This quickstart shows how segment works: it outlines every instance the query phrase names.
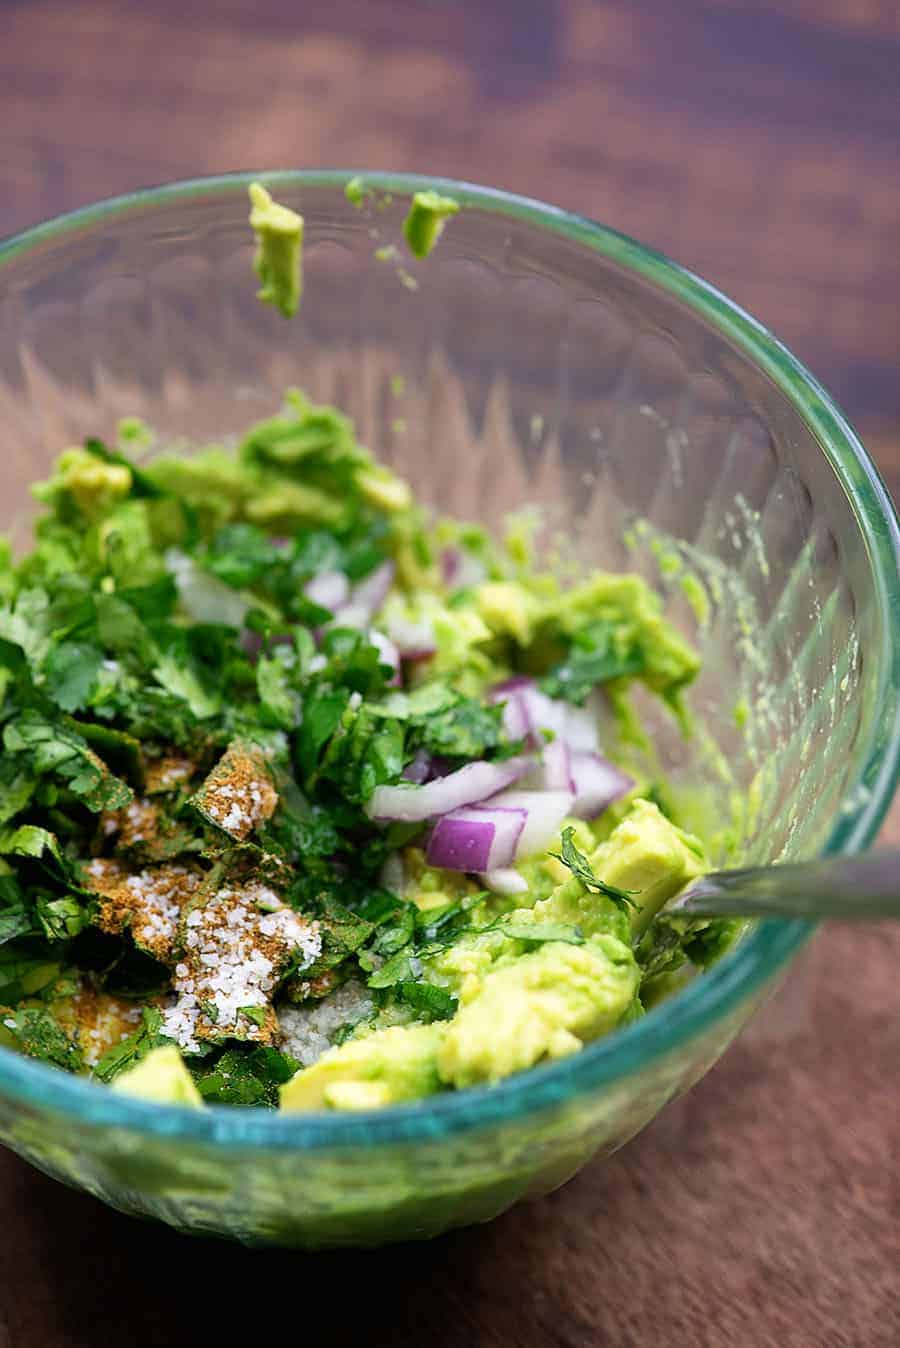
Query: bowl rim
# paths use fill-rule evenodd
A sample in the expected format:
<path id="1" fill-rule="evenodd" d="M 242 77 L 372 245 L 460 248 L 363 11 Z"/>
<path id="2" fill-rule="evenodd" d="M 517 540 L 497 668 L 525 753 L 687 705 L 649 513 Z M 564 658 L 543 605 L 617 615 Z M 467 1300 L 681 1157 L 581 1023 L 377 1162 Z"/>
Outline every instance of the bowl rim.
<path id="1" fill-rule="evenodd" d="M 405 195 L 430 188 L 456 197 L 463 208 L 484 209 L 579 243 L 636 272 L 676 298 L 726 336 L 781 389 L 815 437 L 846 494 L 859 524 L 884 622 L 884 649 L 869 742 L 859 750 L 860 769 L 839 808 L 823 855 L 855 853 L 873 841 L 890 804 L 900 773 L 900 648 L 889 635 L 900 628 L 900 527 L 891 498 L 878 472 L 849 423 L 818 381 L 767 328 L 709 283 L 662 254 L 609 227 L 535 199 L 455 179 L 353 168 L 230 173 L 172 182 L 99 201 L 41 223 L 0 242 L 0 270 L 24 252 L 126 216 L 199 197 L 243 191 L 255 179 L 275 188 L 342 188 L 355 176 L 379 191 Z M 643 1018 L 567 1058 L 522 1072 L 491 1087 L 472 1088 L 381 1111 L 285 1115 L 241 1107 L 212 1107 L 201 1111 L 135 1099 L 0 1048 L 0 1094 L 27 1107 L 53 1111 L 91 1127 L 112 1127 L 190 1143 L 248 1149 L 307 1150 L 432 1140 L 538 1113 L 630 1076 L 722 1022 L 796 955 L 815 929 L 813 923 L 766 919 L 730 955 Z"/>

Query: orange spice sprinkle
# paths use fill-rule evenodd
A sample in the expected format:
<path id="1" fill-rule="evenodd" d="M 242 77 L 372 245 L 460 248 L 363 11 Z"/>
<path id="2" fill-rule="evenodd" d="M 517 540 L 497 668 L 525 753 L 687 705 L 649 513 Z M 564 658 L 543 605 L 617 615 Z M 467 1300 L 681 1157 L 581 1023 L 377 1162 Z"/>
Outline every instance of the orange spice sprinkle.
<path id="1" fill-rule="evenodd" d="M 278 796 L 270 780 L 266 763 L 260 751 L 250 746 L 231 746 L 207 778 L 201 791 L 202 809 L 215 824 L 240 840 L 244 839 L 256 828 L 271 817 L 278 803 Z"/>

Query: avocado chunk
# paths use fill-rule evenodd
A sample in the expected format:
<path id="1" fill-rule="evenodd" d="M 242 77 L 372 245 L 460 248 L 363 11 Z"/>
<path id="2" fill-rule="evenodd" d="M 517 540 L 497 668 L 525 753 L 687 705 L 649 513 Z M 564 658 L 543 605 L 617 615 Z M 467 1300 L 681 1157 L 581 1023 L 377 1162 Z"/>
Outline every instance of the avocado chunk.
<path id="1" fill-rule="evenodd" d="M 476 601 L 479 613 L 491 630 L 496 634 L 512 636 L 520 645 L 526 646 L 532 641 L 534 625 L 540 613 L 540 605 L 524 586 L 514 581 L 494 581 L 481 584 L 477 592 Z"/>
<path id="2" fill-rule="evenodd" d="M 191 1108 L 203 1108 L 203 1101 L 185 1064 L 180 1051 L 176 1045 L 172 1044 L 153 1049 L 135 1066 L 120 1073 L 111 1083 L 110 1090 L 157 1102 L 181 1105 Z"/>
<path id="3" fill-rule="evenodd" d="M 280 1089 L 281 1110 L 295 1112 L 327 1108 L 338 1110 L 369 1109 L 424 1097 L 441 1089 L 437 1068 L 437 1051 L 445 1030 L 445 1024 L 435 1023 L 428 1025 L 393 1026 L 330 1049 L 313 1065 L 299 1072 Z"/>
<path id="4" fill-rule="evenodd" d="M 412 203 L 403 225 L 403 232 L 411 252 L 419 259 L 429 255 L 441 234 L 447 218 L 459 212 L 459 203 L 451 198 L 443 196 L 432 190 L 416 192 L 412 199 Z"/>
<path id="5" fill-rule="evenodd" d="M 473 999 L 463 1006 L 448 1026 L 438 1053 L 438 1069 L 443 1082 L 458 1088 L 497 1081 L 513 1073 L 531 1067 L 543 1059 L 563 1056 L 579 1049 L 583 1043 L 613 1029 L 634 1003 L 640 980 L 639 970 L 628 946 L 613 936 L 598 936 L 582 945 L 551 941 L 490 973 Z"/>
<path id="6" fill-rule="evenodd" d="M 292 317 L 298 309 L 302 288 L 301 254 L 304 224 L 302 216 L 275 202 L 261 183 L 253 182 L 249 188 L 251 207 L 249 221 L 258 241 L 253 266 L 262 286 L 256 295 L 262 302 L 274 305 L 286 317 Z"/>
<path id="7" fill-rule="evenodd" d="M 699 841 L 670 822 L 653 802 L 636 798 L 625 816 L 605 841 L 590 855 L 590 865 L 597 879 L 630 895 L 633 906 L 630 910 L 630 930 L 635 937 L 640 936 L 663 904 L 705 869 L 703 848 Z M 558 887 L 550 897 L 535 904 L 532 911 L 535 921 L 559 921 L 579 924 L 586 934 L 596 930 L 598 922 L 608 931 L 612 901 L 587 890 L 574 875 Z"/>

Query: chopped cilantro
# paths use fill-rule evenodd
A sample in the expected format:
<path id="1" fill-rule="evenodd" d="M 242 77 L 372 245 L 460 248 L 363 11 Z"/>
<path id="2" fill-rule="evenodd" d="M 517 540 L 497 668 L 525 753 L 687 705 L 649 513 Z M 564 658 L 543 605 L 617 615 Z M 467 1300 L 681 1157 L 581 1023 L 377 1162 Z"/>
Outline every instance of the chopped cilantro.
<path id="1" fill-rule="evenodd" d="M 441 987 L 421 981 L 406 980 L 397 984 L 397 991 L 401 1000 L 416 1011 L 425 1023 L 434 1021 L 451 1019 L 457 1011 L 457 999 Z"/>
<path id="2" fill-rule="evenodd" d="M 627 644 L 623 645 L 619 629 L 612 622 L 600 621 L 588 625 L 572 638 L 567 657 L 553 668 L 540 682 L 541 689 L 551 697 L 562 698 L 581 705 L 596 686 L 612 679 L 640 674 L 645 667 L 645 659 L 640 649 Z"/>
<path id="3" fill-rule="evenodd" d="M 299 1064 L 290 1057 L 273 1048 L 256 1046 L 240 1047 L 232 1046 L 221 1052 L 209 1066 L 205 1061 L 194 1070 L 195 1081 L 201 1095 L 207 1103 L 251 1106 L 278 1107 L 278 1087 L 288 1081 L 298 1070 Z"/>
<path id="4" fill-rule="evenodd" d="M 11 1013 L 0 1008 L 0 1042 L 10 1042 L 27 1056 L 39 1059 L 66 1070 L 76 1072 L 82 1069 L 81 1053 L 76 1043 L 65 1032 L 50 1011 L 42 1007 L 21 1007 Z"/>
<path id="5" fill-rule="evenodd" d="M 144 1007 L 142 1014 L 142 1021 L 137 1030 L 107 1051 L 93 1067 L 93 1076 L 102 1082 L 109 1083 L 121 1072 L 136 1065 L 153 1049 L 170 1042 L 161 1032 L 162 1018 L 158 1009 L 154 1007 Z"/>
<path id="6" fill-rule="evenodd" d="M 596 877 L 586 856 L 578 849 L 573 840 L 575 829 L 566 826 L 561 835 L 562 852 L 550 854 L 569 868 L 573 875 L 588 889 L 601 894 L 612 900 L 622 911 L 637 908 L 632 896 L 633 892 L 626 891 L 605 883 Z"/>

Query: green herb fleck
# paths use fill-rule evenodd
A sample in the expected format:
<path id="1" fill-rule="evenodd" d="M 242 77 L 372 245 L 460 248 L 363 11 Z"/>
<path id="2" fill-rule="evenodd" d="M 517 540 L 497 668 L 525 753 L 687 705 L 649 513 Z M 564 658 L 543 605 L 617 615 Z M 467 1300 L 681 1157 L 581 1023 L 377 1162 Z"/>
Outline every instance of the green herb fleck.
<path id="1" fill-rule="evenodd" d="M 571 826 L 564 829 L 561 836 L 561 853 L 550 853 L 550 855 L 561 861 L 586 888 L 610 898 L 623 912 L 629 908 L 638 909 L 632 898 L 633 891 L 629 892 L 607 884 L 596 877 L 587 858 L 577 847 L 574 842 L 574 830 Z"/>

